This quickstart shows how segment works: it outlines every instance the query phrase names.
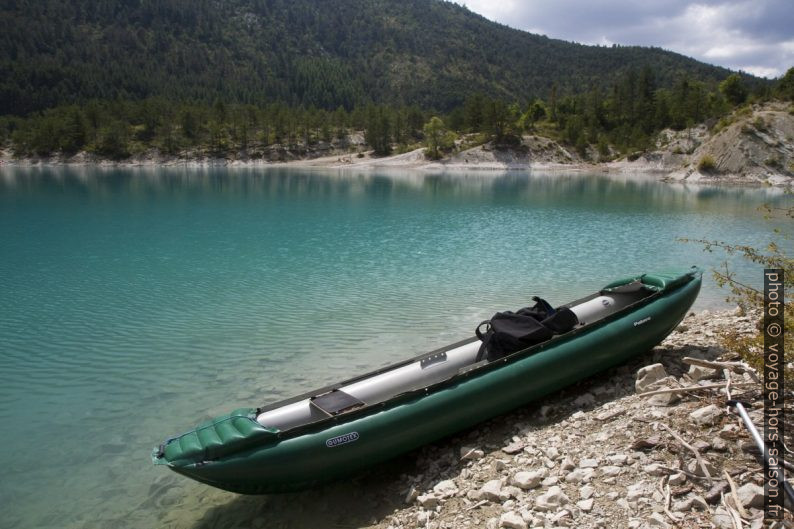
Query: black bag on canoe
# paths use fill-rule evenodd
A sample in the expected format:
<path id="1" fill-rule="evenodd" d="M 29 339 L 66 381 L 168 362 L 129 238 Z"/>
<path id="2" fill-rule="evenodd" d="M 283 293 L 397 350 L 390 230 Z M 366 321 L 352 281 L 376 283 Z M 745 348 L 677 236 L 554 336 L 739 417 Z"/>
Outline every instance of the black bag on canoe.
<path id="1" fill-rule="evenodd" d="M 573 328 L 578 322 L 574 313 L 567 308 L 556 310 L 546 301 L 538 297 L 533 297 L 534 306 L 523 308 L 516 312 L 508 311 L 496 313 L 490 320 L 485 320 L 476 328 L 475 333 L 482 343 L 477 355 L 476 362 L 486 358 L 492 361 L 550 339 L 554 334 L 561 334 Z M 485 325 L 485 331 L 481 330 Z"/>

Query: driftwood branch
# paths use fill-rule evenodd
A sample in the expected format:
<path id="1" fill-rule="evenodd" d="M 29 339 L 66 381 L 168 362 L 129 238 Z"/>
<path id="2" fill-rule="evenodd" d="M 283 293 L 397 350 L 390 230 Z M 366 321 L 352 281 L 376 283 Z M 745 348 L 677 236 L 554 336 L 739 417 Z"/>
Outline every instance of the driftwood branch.
<path id="1" fill-rule="evenodd" d="M 721 497 L 722 503 L 728 512 L 732 522 L 734 529 L 743 529 L 742 525 L 742 521 L 740 516 L 736 509 L 732 507 L 730 503 L 726 501 L 724 494 L 721 493 Z"/>
<path id="2" fill-rule="evenodd" d="M 681 362 L 691 365 L 696 365 L 702 367 L 710 368 L 719 370 L 723 370 L 727 369 L 735 373 L 740 374 L 748 373 L 752 377 L 754 382 L 760 382 L 754 370 L 742 362 L 711 361 L 689 357 L 684 357 Z"/>
<path id="3" fill-rule="evenodd" d="M 735 507 L 741 517 L 746 519 L 750 517 L 750 516 L 744 508 L 739 498 L 735 483 L 727 471 L 723 471 L 724 474 L 728 482 L 730 488 L 732 501 Z"/>
<path id="4" fill-rule="evenodd" d="M 482 500 L 470 506 L 466 509 L 466 511 L 470 511 L 480 507 L 488 503 L 488 500 Z"/>
<path id="5" fill-rule="evenodd" d="M 665 483 L 665 487 L 664 492 L 665 496 L 664 507 L 664 511 L 671 520 L 677 525 L 680 520 L 674 513 L 670 511 L 671 496 L 671 492 L 670 488 L 669 483 Z"/>
<path id="6" fill-rule="evenodd" d="M 723 374 L 726 380 L 725 391 L 727 399 L 730 400 L 732 399 L 731 392 L 732 381 L 731 372 L 728 368 L 723 369 Z"/>
<path id="7" fill-rule="evenodd" d="M 687 471 L 683 469 L 670 467 L 662 465 L 660 465 L 659 469 L 661 468 L 667 471 L 672 474 L 678 473 L 682 473 L 689 478 L 693 479 L 706 480 L 707 478 L 703 476 L 698 476 Z"/>
<path id="8" fill-rule="evenodd" d="M 661 423 L 656 423 L 661 427 L 670 433 L 677 441 L 694 454 L 699 465 L 704 474 L 707 478 L 710 485 L 713 484 L 713 480 L 707 468 L 704 460 L 697 449 L 688 443 L 680 436 L 665 424 Z"/>
<path id="9" fill-rule="evenodd" d="M 639 394 L 639 396 L 644 397 L 669 393 L 681 393 L 709 389 L 722 388 L 726 387 L 724 383 L 714 383 L 716 384 L 697 385 L 678 388 L 671 388 L 656 390 Z M 732 384 L 734 386 L 741 386 L 754 385 L 754 382 L 741 382 Z"/>

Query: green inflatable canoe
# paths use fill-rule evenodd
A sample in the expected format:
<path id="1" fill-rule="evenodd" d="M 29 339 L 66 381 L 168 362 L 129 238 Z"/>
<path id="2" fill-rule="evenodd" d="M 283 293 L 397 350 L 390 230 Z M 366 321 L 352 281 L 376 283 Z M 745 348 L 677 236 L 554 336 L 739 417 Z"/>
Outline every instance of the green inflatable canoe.
<path id="1" fill-rule="evenodd" d="M 234 492 L 252 494 L 296 491 L 340 478 L 508 411 L 645 352 L 661 342 L 681 321 L 699 294 L 702 272 L 694 267 L 679 273 L 644 274 L 611 283 L 598 292 L 562 306 L 575 314 L 577 322 L 571 330 L 497 360 L 478 360 L 479 339 L 474 337 L 382 369 L 322 389 L 259 408 L 242 408 L 207 422 L 154 448 L 152 462 L 209 485 Z"/>

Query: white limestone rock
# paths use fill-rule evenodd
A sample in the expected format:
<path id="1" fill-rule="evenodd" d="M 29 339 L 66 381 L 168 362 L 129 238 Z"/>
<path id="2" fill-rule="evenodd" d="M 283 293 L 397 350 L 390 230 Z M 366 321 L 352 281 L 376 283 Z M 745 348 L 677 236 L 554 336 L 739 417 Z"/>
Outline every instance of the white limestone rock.
<path id="1" fill-rule="evenodd" d="M 425 494 L 417 497 L 417 502 L 421 505 L 423 509 L 428 510 L 432 510 L 436 508 L 440 503 L 439 498 L 433 494 Z"/>
<path id="2" fill-rule="evenodd" d="M 592 477 L 594 473 L 594 469 L 585 469 L 577 468 L 567 474 L 564 478 L 565 482 L 579 484 L 577 483 L 589 482 Z"/>
<path id="3" fill-rule="evenodd" d="M 650 390 L 650 386 L 654 383 L 668 376 L 662 364 L 660 363 L 656 363 L 642 368 L 638 370 L 636 376 L 635 389 L 637 393 L 643 393 Z"/>
<path id="4" fill-rule="evenodd" d="M 710 426 L 715 424 L 723 414 L 723 410 L 713 404 L 712 404 L 689 413 L 689 416 L 695 423 L 701 426 Z"/>
<path id="5" fill-rule="evenodd" d="M 502 481 L 498 479 L 487 481 L 479 490 L 481 499 L 489 500 L 495 502 L 501 502 L 501 495 Z"/>
<path id="6" fill-rule="evenodd" d="M 681 472 L 677 473 L 673 474 L 669 477 L 668 482 L 671 486 L 677 486 L 685 484 L 687 478 L 685 474 Z"/>
<path id="7" fill-rule="evenodd" d="M 649 474 L 654 475 L 665 475 L 667 472 L 661 464 L 656 463 L 652 463 L 647 465 L 643 466 L 643 471 Z"/>
<path id="8" fill-rule="evenodd" d="M 584 512 L 589 512 L 591 511 L 593 507 L 594 499 L 592 498 L 588 498 L 590 499 L 581 500 L 576 503 L 577 507 Z"/>
<path id="9" fill-rule="evenodd" d="M 691 378 L 693 382 L 698 382 L 704 380 L 716 378 L 720 375 L 718 371 L 714 369 L 695 365 L 691 365 L 687 375 Z"/>
<path id="10" fill-rule="evenodd" d="M 528 527 L 526 522 L 518 513 L 510 511 L 512 512 L 507 512 L 501 515 L 499 523 L 499 527 L 510 529 L 527 529 Z"/>
<path id="11" fill-rule="evenodd" d="M 764 488 L 752 483 L 748 483 L 738 488 L 737 492 L 739 499 L 744 507 L 763 508 L 764 504 Z"/>
<path id="12" fill-rule="evenodd" d="M 668 523 L 666 518 L 660 513 L 653 513 L 649 518 L 647 523 L 651 527 L 662 529 L 667 529 L 671 526 Z"/>
<path id="13" fill-rule="evenodd" d="M 508 485 L 501 488 L 500 494 L 500 498 L 504 501 L 508 500 L 511 498 L 517 498 L 521 495 L 522 491 L 520 488 L 514 486 Z"/>
<path id="14" fill-rule="evenodd" d="M 616 476 L 621 473 L 621 467 L 611 465 L 607 466 L 601 466 L 600 471 L 601 475 L 609 477 Z"/>
<path id="15" fill-rule="evenodd" d="M 716 509 L 712 518 L 712 523 L 719 529 L 734 529 L 734 525 L 732 517 L 727 510 L 722 506 L 716 507 Z"/>
<path id="16" fill-rule="evenodd" d="M 502 448 L 502 451 L 507 454 L 512 455 L 517 454 L 523 451 L 526 445 L 523 441 L 513 441 L 506 446 Z"/>
<path id="17" fill-rule="evenodd" d="M 535 510 L 542 511 L 547 511 L 556 510 L 570 502 L 569 498 L 564 494 L 559 486 L 552 486 L 546 493 L 537 497 L 535 505 Z"/>
<path id="18" fill-rule="evenodd" d="M 691 459 L 686 465 L 686 470 L 690 473 L 702 477 L 706 477 L 702 467 L 696 459 Z M 708 461 L 704 459 L 706 469 L 711 477 L 714 477 L 718 476 L 717 471 L 713 464 Z"/>
<path id="19" fill-rule="evenodd" d="M 435 485 L 433 489 L 436 495 L 440 496 L 444 498 L 453 496 L 458 493 L 458 489 L 453 480 L 444 480 Z"/>
<path id="20" fill-rule="evenodd" d="M 559 451 L 556 447 L 552 446 L 544 450 L 544 454 L 549 460 L 554 461 L 560 458 L 560 453 Z"/>
<path id="21" fill-rule="evenodd" d="M 638 499 L 646 494 L 645 487 L 644 483 L 636 483 L 627 487 L 626 499 L 630 502 L 637 501 Z"/>
<path id="22" fill-rule="evenodd" d="M 519 472 L 514 475 L 512 479 L 512 483 L 523 490 L 527 490 L 537 488 L 541 483 L 543 479 L 547 476 L 547 472 L 545 469 L 529 472 L 525 471 Z"/>
<path id="23" fill-rule="evenodd" d="M 589 485 L 586 485 L 581 488 L 579 492 L 580 496 L 580 499 L 584 500 L 588 499 L 592 497 L 595 491 L 594 487 L 593 487 Z"/>

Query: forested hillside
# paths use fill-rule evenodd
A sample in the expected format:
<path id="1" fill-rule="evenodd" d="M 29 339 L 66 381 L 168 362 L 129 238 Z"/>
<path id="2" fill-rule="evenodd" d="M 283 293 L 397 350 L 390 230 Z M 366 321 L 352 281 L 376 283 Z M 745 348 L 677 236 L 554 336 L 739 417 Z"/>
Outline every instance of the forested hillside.
<path id="1" fill-rule="evenodd" d="M 324 109 L 351 108 L 372 102 L 395 106 L 414 105 L 427 110 L 449 111 L 477 92 L 499 100 L 529 103 L 537 97 L 548 98 L 553 88 L 559 96 L 595 87 L 608 88 L 620 74 L 646 67 L 652 70 L 659 87 L 670 87 L 684 76 L 712 86 L 731 72 L 659 49 L 633 47 L 589 47 L 556 40 L 515 30 L 489 21 L 459 5 L 437 0 L 60 0 L 6 0 L 0 6 L 0 115 L 20 115 L 60 105 L 95 100 L 139 100 L 156 97 L 172 101 L 247 103 L 261 106 L 273 102 Z M 759 80 L 745 76 L 743 80 L 751 85 Z"/>
<path id="2" fill-rule="evenodd" d="M 596 149 L 600 160 L 653 147 L 657 133 L 666 128 L 680 130 L 705 121 L 710 127 L 724 127 L 730 111 L 772 97 L 790 101 L 794 99 L 794 67 L 768 90 L 753 94 L 738 74 L 732 74 L 712 89 L 707 83 L 683 77 L 670 88 L 660 87 L 650 67 L 620 74 L 606 91 L 597 87 L 575 95 L 560 96 L 553 89 L 548 97 L 522 104 L 475 94 L 447 113 L 436 115 L 415 105 L 358 105 L 349 111 L 341 105 L 334 110 L 273 103 L 267 105 L 176 102 L 157 97 L 138 101 L 92 101 L 82 105 L 63 105 L 21 118 L 0 115 L 0 146 L 7 146 L 18 157 L 61 155 L 67 158 L 81 151 L 107 159 L 122 159 L 134 156 L 162 155 L 190 159 L 209 157 L 278 160 L 316 155 L 333 148 L 360 153 L 362 144 L 352 145 L 349 140 L 363 131 L 363 139 L 376 155 L 404 152 L 426 144 L 428 156 L 437 157 L 452 150 L 491 141 L 499 148 L 520 148 L 522 134 L 537 134 L 566 143 L 586 158 Z"/>

